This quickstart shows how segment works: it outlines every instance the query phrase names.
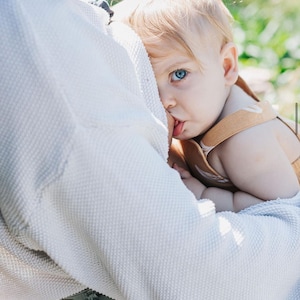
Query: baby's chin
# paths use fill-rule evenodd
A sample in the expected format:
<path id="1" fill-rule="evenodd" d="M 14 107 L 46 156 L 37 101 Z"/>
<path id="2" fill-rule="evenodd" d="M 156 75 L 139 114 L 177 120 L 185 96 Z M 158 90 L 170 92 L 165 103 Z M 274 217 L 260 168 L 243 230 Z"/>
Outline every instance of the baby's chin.
<path id="1" fill-rule="evenodd" d="M 181 134 L 177 136 L 173 136 L 173 139 L 180 140 L 185 141 L 183 140 L 188 140 L 194 138 L 194 135 L 187 134 L 186 132 L 182 132 Z"/>

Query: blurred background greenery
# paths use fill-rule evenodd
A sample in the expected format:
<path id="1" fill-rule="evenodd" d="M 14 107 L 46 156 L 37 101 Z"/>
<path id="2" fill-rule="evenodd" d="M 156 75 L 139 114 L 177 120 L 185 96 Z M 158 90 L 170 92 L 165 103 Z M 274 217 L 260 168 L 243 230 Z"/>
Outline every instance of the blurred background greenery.
<path id="1" fill-rule="evenodd" d="M 243 0 L 239 1 L 231 0 L 224 0 L 224 2 L 235 18 L 234 29 L 235 40 L 239 49 L 241 74 L 257 94 L 263 99 L 269 100 L 278 110 L 283 116 L 294 119 L 295 113 L 295 103 L 300 101 L 300 8 L 298 0 Z M 121 0 L 109 0 L 110 5 L 115 4 Z"/>
<path id="2" fill-rule="evenodd" d="M 300 101 L 300 8 L 298 0 L 245 0 L 241 1 L 225 0 L 225 3 L 235 18 L 234 30 L 235 36 L 235 41 L 239 46 L 241 74 L 261 98 L 267 99 L 277 107 L 280 113 L 289 118 L 294 118 L 295 112 L 295 103 Z"/>

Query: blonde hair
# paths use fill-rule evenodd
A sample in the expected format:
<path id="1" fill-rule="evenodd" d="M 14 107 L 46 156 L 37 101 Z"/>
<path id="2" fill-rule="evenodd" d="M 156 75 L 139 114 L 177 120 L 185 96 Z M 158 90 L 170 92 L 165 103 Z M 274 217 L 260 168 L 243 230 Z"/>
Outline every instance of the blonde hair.
<path id="1" fill-rule="evenodd" d="M 217 46 L 221 47 L 228 42 L 233 41 L 232 30 L 232 16 L 224 4 L 221 0 L 141 0 L 138 5 L 128 18 L 127 20 L 129 24 L 141 38 L 148 52 L 150 57 L 163 57 L 166 50 L 171 51 L 175 49 L 185 53 L 192 58 L 197 60 L 196 50 L 200 46 L 205 47 L 208 41 L 212 42 Z M 164 47 L 159 49 L 156 45 L 162 45 L 163 42 Z"/>

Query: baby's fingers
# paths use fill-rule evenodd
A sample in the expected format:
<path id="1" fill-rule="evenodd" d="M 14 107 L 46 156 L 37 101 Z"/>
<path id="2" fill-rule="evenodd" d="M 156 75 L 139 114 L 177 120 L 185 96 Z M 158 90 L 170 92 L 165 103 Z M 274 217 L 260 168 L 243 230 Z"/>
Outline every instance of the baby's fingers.
<path id="1" fill-rule="evenodd" d="M 174 169 L 179 172 L 179 173 L 181 177 L 181 179 L 187 179 L 191 177 L 191 176 L 190 172 L 183 168 L 178 166 L 175 162 L 173 165 L 173 167 Z"/>

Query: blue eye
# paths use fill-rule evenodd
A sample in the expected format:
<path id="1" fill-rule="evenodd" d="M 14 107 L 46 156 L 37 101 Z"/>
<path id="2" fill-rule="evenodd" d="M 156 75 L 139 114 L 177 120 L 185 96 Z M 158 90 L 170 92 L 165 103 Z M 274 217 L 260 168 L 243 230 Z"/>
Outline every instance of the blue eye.
<path id="1" fill-rule="evenodd" d="M 175 71 L 171 74 L 171 80 L 174 81 L 179 81 L 183 79 L 184 79 L 187 74 L 187 71 L 183 69 L 179 69 Z"/>

